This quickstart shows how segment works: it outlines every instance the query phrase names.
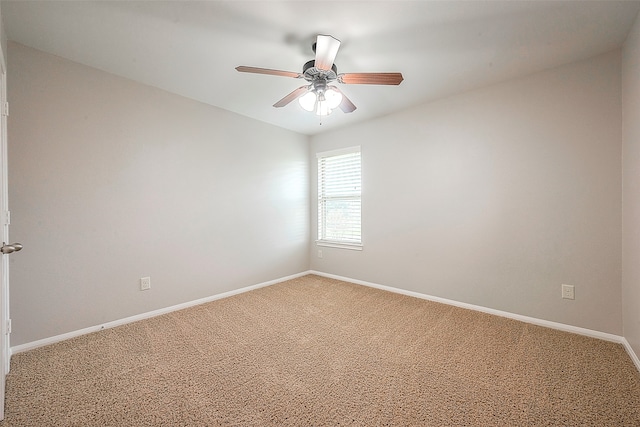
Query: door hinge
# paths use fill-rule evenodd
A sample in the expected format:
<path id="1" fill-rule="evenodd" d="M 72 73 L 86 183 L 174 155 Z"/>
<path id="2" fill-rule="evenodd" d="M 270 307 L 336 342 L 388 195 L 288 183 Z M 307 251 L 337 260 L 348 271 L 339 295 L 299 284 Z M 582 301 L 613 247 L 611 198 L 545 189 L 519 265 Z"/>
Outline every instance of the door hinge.
<path id="1" fill-rule="evenodd" d="M 6 117 L 10 116 L 9 115 L 9 103 L 5 101 L 2 107 L 2 115 Z"/>
<path id="2" fill-rule="evenodd" d="M 6 333 L 7 335 L 11 334 L 12 330 L 12 323 L 11 319 L 8 319 L 7 322 L 6 329 Z"/>

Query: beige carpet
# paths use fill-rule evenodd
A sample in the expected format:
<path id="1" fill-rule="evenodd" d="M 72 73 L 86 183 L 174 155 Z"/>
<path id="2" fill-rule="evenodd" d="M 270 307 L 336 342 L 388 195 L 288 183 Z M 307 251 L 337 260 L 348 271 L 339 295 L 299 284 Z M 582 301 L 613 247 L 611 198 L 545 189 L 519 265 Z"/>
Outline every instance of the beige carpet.
<path id="1" fill-rule="evenodd" d="M 6 419 L 0 426 L 480 426 L 640 426 L 640 375 L 621 345 L 548 329 L 510 320 L 315 276 L 309 276 L 155 318 L 96 333 L 15 355 L 7 384 Z"/>

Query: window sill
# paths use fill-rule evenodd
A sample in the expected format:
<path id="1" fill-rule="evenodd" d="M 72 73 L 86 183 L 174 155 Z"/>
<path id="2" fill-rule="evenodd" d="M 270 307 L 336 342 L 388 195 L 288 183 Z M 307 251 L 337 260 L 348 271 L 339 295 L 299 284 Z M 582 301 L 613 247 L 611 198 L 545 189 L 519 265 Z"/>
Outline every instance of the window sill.
<path id="1" fill-rule="evenodd" d="M 317 240 L 316 242 L 317 246 L 337 248 L 351 250 L 362 251 L 364 246 L 360 243 L 347 243 L 327 241 Z"/>

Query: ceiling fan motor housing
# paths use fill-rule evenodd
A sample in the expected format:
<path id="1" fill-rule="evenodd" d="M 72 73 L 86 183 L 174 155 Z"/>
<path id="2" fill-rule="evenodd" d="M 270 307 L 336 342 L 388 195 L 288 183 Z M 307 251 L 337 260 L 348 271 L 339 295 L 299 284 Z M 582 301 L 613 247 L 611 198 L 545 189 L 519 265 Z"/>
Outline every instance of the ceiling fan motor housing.
<path id="1" fill-rule="evenodd" d="M 315 60 L 311 60 L 304 64 L 302 74 L 305 80 L 312 82 L 319 80 L 324 80 L 327 82 L 329 82 L 337 79 L 337 68 L 335 64 L 333 64 L 331 70 L 322 70 L 315 67 Z"/>

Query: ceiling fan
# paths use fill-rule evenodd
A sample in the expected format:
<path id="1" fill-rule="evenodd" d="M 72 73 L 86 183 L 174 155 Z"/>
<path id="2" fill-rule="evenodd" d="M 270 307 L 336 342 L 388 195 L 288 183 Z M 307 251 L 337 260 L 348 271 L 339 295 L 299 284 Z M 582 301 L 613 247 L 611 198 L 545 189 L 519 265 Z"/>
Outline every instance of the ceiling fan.
<path id="1" fill-rule="evenodd" d="M 321 116 L 329 115 L 332 110 L 338 107 L 345 113 L 352 113 L 357 107 L 332 83 L 353 84 L 398 85 L 403 81 L 402 73 L 346 73 L 338 74 L 334 61 L 340 45 L 340 41 L 329 35 L 318 35 L 317 39 L 312 48 L 315 53 L 315 59 L 305 63 L 301 73 L 245 66 L 236 67 L 237 71 L 242 72 L 262 74 L 305 79 L 309 84 L 300 87 L 287 95 L 272 106 L 277 108 L 284 107 L 297 98 L 303 109 Z"/>

